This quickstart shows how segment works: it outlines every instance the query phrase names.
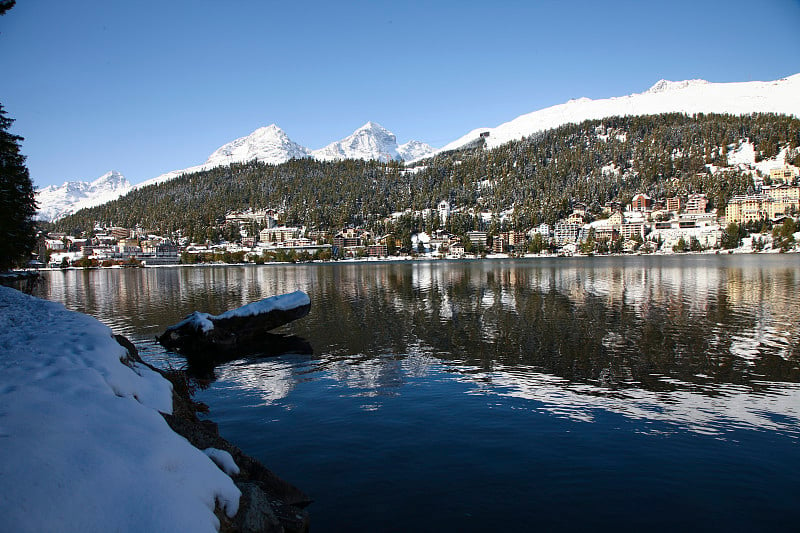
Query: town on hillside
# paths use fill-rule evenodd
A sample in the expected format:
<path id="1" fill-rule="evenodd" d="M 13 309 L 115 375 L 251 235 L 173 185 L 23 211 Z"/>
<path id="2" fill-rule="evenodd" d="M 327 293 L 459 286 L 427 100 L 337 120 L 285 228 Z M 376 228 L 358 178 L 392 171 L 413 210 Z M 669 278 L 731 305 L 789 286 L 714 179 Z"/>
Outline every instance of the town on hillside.
<path id="1" fill-rule="evenodd" d="M 675 253 L 741 249 L 745 251 L 791 251 L 796 249 L 797 216 L 800 212 L 800 168 L 787 165 L 770 170 L 769 180 L 755 181 L 752 192 L 731 198 L 722 211 L 712 207 L 704 193 L 654 199 L 645 193 L 636 194 L 627 206 L 612 200 L 594 211 L 579 201 L 573 202 L 571 214 L 551 225 L 545 223 L 521 231 L 492 229 L 497 216 L 493 213 L 471 213 L 487 227 L 455 235 L 441 229 L 404 235 L 376 235 L 361 227 L 347 227 L 333 233 L 281 224 L 281 211 L 266 209 L 232 212 L 217 221 L 225 240 L 217 242 L 194 243 L 177 233 L 169 236 L 149 234 L 145 228 L 96 227 L 92 233 L 78 236 L 52 232 L 41 236 L 37 260 L 31 266 L 57 268 L 75 267 L 148 266 L 206 263 L 250 263 L 322 261 L 344 259 L 366 259 L 413 258 L 438 259 L 476 258 L 500 254 L 516 257 L 544 254 L 568 255 Z M 456 210 L 444 199 L 434 208 L 410 214 L 410 210 L 392 215 L 394 219 L 411 214 L 426 220 L 436 219 L 436 228 L 447 228 L 447 220 Z"/>

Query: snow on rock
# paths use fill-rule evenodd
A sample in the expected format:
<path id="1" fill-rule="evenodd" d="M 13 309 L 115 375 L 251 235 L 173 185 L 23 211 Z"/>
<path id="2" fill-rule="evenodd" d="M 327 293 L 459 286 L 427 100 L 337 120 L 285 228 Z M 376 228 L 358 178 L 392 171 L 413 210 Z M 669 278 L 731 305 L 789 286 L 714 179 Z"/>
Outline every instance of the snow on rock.
<path id="1" fill-rule="evenodd" d="M 122 174 L 116 171 L 110 171 L 92 182 L 78 181 L 69 181 L 60 186 L 51 185 L 36 192 L 36 200 L 39 207 L 36 215 L 41 219 L 49 221 L 57 220 L 81 209 L 103 204 L 124 195 L 131 190 L 132 186 Z"/>
<path id="2" fill-rule="evenodd" d="M 159 412 L 170 413 L 172 408 L 171 385 L 158 374 L 143 365 L 132 364 L 132 368 L 120 362 L 128 353 L 115 341 L 109 328 L 91 317 L 66 310 L 62 305 L 38 299 L 0 286 L 0 439 L 4 459 L 0 462 L 0 512 L 5 530 L 20 531 L 216 531 L 220 524 L 213 512 L 216 503 L 231 517 L 237 512 L 240 493 L 233 481 L 202 452 L 171 430 Z"/>
<path id="3" fill-rule="evenodd" d="M 457 149 L 474 142 L 482 133 L 489 132 L 485 147 L 493 148 L 514 140 L 569 123 L 579 123 L 585 120 L 605 118 L 611 116 L 629 116 L 678 112 L 689 114 L 698 113 L 728 113 L 738 115 L 762 112 L 772 112 L 800 116 L 800 73 L 780 80 L 764 82 L 713 83 L 703 80 L 670 81 L 661 80 L 643 93 L 597 100 L 581 98 L 526 114 L 494 128 L 478 128 L 441 148 L 438 152 Z"/>
<path id="4" fill-rule="evenodd" d="M 310 297 L 304 292 L 299 290 L 294 292 L 270 297 L 230 310 L 218 315 L 213 315 L 203 312 L 195 311 L 189 315 L 181 322 L 171 327 L 171 329 L 177 329 L 190 323 L 196 331 L 208 332 L 214 329 L 214 324 L 211 320 L 219 320 L 237 317 L 245 317 L 261 315 L 276 310 L 286 311 L 310 304 Z"/>
<path id="5" fill-rule="evenodd" d="M 207 448 L 202 452 L 208 457 L 224 472 L 229 475 L 234 475 L 239 474 L 240 470 L 229 452 L 215 448 Z"/>

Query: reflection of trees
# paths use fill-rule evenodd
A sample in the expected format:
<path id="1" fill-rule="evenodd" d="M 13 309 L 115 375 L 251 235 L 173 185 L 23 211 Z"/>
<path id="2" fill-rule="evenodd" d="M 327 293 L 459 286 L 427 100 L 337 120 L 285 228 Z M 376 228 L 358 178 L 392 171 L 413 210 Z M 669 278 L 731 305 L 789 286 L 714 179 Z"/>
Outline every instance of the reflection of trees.
<path id="1" fill-rule="evenodd" d="M 712 278 L 717 284 L 703 288 L 685 268 L 646 276 L 639 269 L 630 274 L 617 267 L 610 272 L 553 272 L 544 277 L 540 268 L 524 268 L 520 263 L 460 266 L 433 265 L 433 275 L 426 271 L 419 284 L 413 265 L 366 266 L 347 273 L 357 277 L 319 276 L 322 301 L 314 309 L 315 319 L 301 335 L 314 339 L 314 346 L 330 346 L 330 355 L 361 354 L 366 359 L 383 354 L 406 354 L 412 344 L 420 342 L 439 358 L 489 370 L 498 363 L 506 367 L 520 365 L 574 381 L 599 383 L 619 387 L 634 386 L 654 390 L 672 390 L 679 386 L 712 382 L 758 385 L 759 380 L 800 381 L 796 356 L 776 357 L 763 345 L 753 359 L 745 360 L 731 352 L 735 337 L 756 331 L 763 303 L 732 301 L 726 276 Z M 599 292 L 586 290 L 601 279 L 607 282 Z M 767 272 L 767 285 L 784 275 Z M 777 282 L 785 300 L 787 286 Z M 688 279 L 675 281 L 676 272 Z"/>
<path id="2" fill-rule="evenodd" d="M 563 379 L 612 387 L 641 387 L 655 392 L 711 382 L 759 386 L 759 381 L 800 381 L 796 295 L 799 268 L 772 257 L 766 268 L 748 258 L 650 258 L 623 260 L 434 263 L 293 265 L 287 266 L 151 269 L 49 273 L 44 296 L 93 315 L 136 340 L 147 340 L 195 309 L 216 313 L 271 295 L 301 289 L 312 295 L 311 315 L 279 331 L 304 337 L 313 345 L 321 367 L 364 387 L 397 386 L 406 378 L 402 363 L 412 354 L 434 357 L 485 371 L 497 366 L 527 368 Z"/>

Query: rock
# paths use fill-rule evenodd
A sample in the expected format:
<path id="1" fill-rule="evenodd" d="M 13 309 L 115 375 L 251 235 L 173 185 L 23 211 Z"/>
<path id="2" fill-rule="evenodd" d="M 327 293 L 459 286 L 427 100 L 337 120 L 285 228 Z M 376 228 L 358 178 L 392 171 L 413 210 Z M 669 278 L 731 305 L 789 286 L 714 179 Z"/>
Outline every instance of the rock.
<path id="1" fill-rule="evenodd" d="M 284 529 L 275 514 L 266 495 L 257 484 L 249 482 L 240 482 L 235 484 L 241 490 L 240 505 L 242 509 L 235 517 L 234 522 L 236 526 L 241 533 L 256 533 L 270 531 L 283 532 Z"/>
<path id="2" fill-rule="evenodd" d="M 307 315 L 310 309 L 310 299 L 303 291 L 297 291 L 292 293 L 270 297 L 218 315 L 213 315 L 196 311 L 179 323 L 169 327 L 156 340 L 166 348 L 202 360 L 212 361 L 221 356 L 242 352 L 263 346 L 268 331 Z"/>
<path id="3" fill-rule="evenodd" d="M 211 447 L 229 452 L 241 472 L 231 477 L 242 492 L 239 510 L 231 521 L 222 511 L 216 513 L 221 522 L 221 532 L 278 532 L 303 533 L 309 530 L 309 514 L 302 508 L 311 503 L 311 499 L 299 489 L 280 478 L 255 459 L 249 456 L 219 435 L 217 425 L 209 420 L 200 420 L 196 413 L 205 407 L 192 399 L 194 387 L 184 372 L 175 370 L 166 372 L 153 367 L 142 360 L 134 344 L 121 335 L 115 335 L 115 340 L 129 352 L 123 363 L 130 365 L 134 363 L 146 366 L 161 374 L 173 384 L 173 414 L 161 414 L 173 430 L 188 440 L 192 445 L 201 450 Z"/>

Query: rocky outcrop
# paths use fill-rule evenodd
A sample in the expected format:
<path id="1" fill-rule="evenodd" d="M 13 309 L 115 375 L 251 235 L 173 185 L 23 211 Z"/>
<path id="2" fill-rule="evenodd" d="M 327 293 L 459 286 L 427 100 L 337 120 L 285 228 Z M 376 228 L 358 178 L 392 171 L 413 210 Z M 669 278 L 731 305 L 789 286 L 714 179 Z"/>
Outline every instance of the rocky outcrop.
<path id="1" fill-rule="evenodd" d="M 300 290 L 292 293 L 270 297 L 218 315 L 213 315 L 196 311 L 177 324 L 169 327 L 156 340 L 166 348 L 177 352 L 201 362 L 212 362 L 219 358 L 230 358 L 230 354 L 238 354 L 253 350 L 258 351 L 269 338 L 266 332 L 307 315 L 311 306 L 309 297 Z"/>
<path id="2" fill-rule="evenodd" d="M 173 386 L 173 413 L 163 415 L 170 427 L 200 450 L 214 448 L 228 452 L 239 468 L 239 473 L 230 475 L 242 493 L 237 514 L 231 520 L 220 509 L 215 512 L 221 523 L 220 531 L 230 533 L 280 532 L 295 533 L 307 532 L 309 527 L 309 516 L 304 507 L 311 503 L 310 498 L 301 490 L 280 478 L 260 463 L 220 436 L 216 424 L 209 420 L 199 420 L 197 412 L 207 412 L 209 407 L 192 399 L 194 386 L 183 371 L 162 371 L 146 364 L 139 356 L 136 347 L 125 337 L 116 334 L 115 339 L 128 351 L 128 363 L 134 362 L 150 367 L 170 381 Z"/>
<path id="3" fill-rule="evenodd" d="M 12 271 L 10 272 L 0 272 L 0 285 L 7 286 L 15 289 L 27 294 L 31 294 L 33 290 L 41 280 L 40 273 L 33 271 Z"/>

